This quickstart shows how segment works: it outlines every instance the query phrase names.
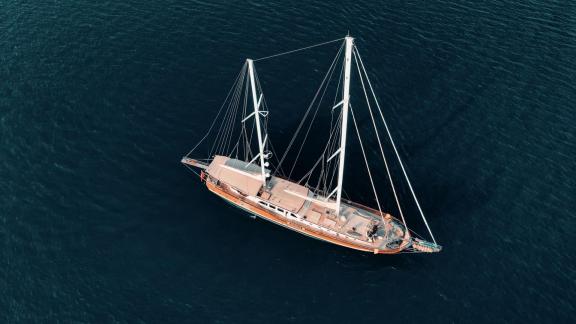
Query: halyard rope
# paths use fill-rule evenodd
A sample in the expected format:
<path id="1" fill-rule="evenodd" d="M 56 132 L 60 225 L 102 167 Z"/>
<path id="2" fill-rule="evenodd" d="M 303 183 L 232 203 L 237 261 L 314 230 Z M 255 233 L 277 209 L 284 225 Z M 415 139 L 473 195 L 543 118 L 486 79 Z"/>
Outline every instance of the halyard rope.
<path id="1" fill-rule="evenodd" d="M 337 39 L 321 43 L 305 47 L 276 54 L 256 59 L 253 60 L 254 62 L 272 58 L 296 52 L 301 51 L 328 44 L 339 41 L 344 39 L 345 38 L 340 38 L 338 39 Z"/>

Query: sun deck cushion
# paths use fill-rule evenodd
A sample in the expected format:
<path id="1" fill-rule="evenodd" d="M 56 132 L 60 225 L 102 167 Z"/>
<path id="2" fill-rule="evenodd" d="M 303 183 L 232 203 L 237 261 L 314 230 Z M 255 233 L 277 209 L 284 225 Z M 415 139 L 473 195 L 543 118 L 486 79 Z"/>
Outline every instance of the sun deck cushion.
<path id="1" fill-rule="evenodd" d="M 283 179 L 272 177 L 270 181 L 271 188 L 270 192 L 271 196 L 269 200 L 274 204 L 292 212 L 298 212 L 304 204 L 305 200 L 303 197 L 307 197 L 309 190 L 305 187 Z"/>
<path id="2" fill-rule="evenodd" d="M 251 164 L 249 167 L 246 162 L 232 159 L 222 156 L 215 156 L 215 157 L 209 166 L 206 171 L 211 176 L 228 185 L 242 192 L 247 195 L 256 196 L 262 185 L 260 168 L 254 169 Z"/>

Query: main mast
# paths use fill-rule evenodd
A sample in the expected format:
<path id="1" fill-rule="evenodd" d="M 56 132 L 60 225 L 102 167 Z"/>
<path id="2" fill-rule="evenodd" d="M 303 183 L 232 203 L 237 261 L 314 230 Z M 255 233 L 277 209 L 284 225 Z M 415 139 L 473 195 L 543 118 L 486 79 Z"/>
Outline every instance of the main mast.
<path id="1" fill-rule="evenodd" d="M 261 169 L 262 181 L 263 185 L 266 186 L 266 172 L 265 167 L 264 142 L 262 136 L 260 121 L 260 114 L 263 113 L 259 111 L 259 107 L 262 99 L 262 93 L 258 100 L 257 93 L 255 83 L 254 71 L 253 60 L 247 59 L 251 88 L 254 110 L 253 114 L 255 119 L 257 134 L 259 153 L 259 157 Z"/>
<path id="2" fill-rule="evenodd" d="M 349 97 L 351 69 L 351 61 L 353 42 L 353 38 L 349 36 L 345 37 L 346 48 L 345 46 L 344 77 L 343 95 L 342 106 L 342 115 L 341 136 L 339 152 L 340 153 L 338 175 L 338 182 L 336 190 L 336 214 L 340 216 L 341 201 L 343 180 L 345 161 L 345 155 L 347 132 L 348 115 L 349 105 Z"/>

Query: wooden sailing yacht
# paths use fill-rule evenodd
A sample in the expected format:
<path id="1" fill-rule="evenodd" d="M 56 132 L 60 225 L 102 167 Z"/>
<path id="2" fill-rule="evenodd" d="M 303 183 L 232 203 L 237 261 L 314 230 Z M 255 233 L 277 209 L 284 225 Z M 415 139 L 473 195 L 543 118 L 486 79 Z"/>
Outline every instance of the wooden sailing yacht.
<path id="1" fill-rule="evenodd" d="M 343 39 L 336 40 L 266 57 L 256 60 L 247 59 L 218 114 L 206 135 L 180 162 L 194 171 L 200 169 L 199 177 L 209 190 L 234 206 L 244 210 L 251 214 L 299 233 L 344 247 L 376 254 L 392 254 L 404 252 L 438 252 L 442 249 L 436 242 L 411 185 L 375 95 L 362 60 L 352 37 L 348 36 Z M 269 113 L 255 69 L 254 62 L 338 41 L 342 41 L 340 48 L 283 156 L 272 172 L 271 161 L 274 151 L 268 137 L 267 122 Z M 282 173 L 281 165 L 290 152 L 304 124 L 309 119 L 312 106 L 316 108 L 315 117 L 332 80 L 338 62 L 342 62 L 334 101 L 329 108 L 333 117 L 326 146 L 310 171 L 299 181 L 291 180 L 293 168 L 288 176 Z M 350 86 L 353 61 L 361 82 L 372 124 L 400 217 L 399 219 L 383 211 L 365 152 L 364 146 L 350 101 Z M 345 168 L 349 115 L 353 121 L 375 200 L 376 207 L 368 207 L 343 198 L 343 184 Z M 382 132 L 386 134 L 420 214 L 431 238 L 431 242 L 424 239 L 408 228 L 380 136 Z M 190 155 L 211 135 L 215 125 L 219 128 L 207 159 L 194 158 Z M 312 125 L 311 121 L 302 144 L 306 141 Z M 312 185 L 310 179 L 318 177 L 317 185 Z M 253 146 L 257 146 L 257 151 L 252 151 Z M 296 159 L 301 155 L 301 146 Z"/>

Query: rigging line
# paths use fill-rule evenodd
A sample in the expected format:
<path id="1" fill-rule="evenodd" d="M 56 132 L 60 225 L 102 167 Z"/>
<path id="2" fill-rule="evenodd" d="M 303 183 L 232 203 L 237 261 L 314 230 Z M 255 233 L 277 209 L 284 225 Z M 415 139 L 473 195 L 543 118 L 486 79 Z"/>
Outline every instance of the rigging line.
<path id="1" fill-rule="evenodd" d="M 308 136 L 310 130 L 319 110 L 322 101 L 332 78 L 335 66 L 335 62 L 337 62 L 341 54 L 342 50 L 344 46 L 342 45 L 339 50 L 336 56 L 330 66 L 325 76 L 306 113 L 302 121 L 302 122 L 294 136 L 297 136 L 297 134 L 301 129 L 309 113 L 311 108 L 314 106 L 319 93 L 322 91 L 322 95 L 321 96 L 316 106 L 316 109 L 313 116 L 306 133 L 303 141 L 300 147 L 299 151 L 290 172 L 289 178 L 290 177 L 296 164 L 305 142 Z M 325 90 L 322 90 L 323 86 Z M 292 143 L 289 147 L 291 148 Z M 287 151 L 285 154 L 289 153 Z M 325 81 L 328 80 L 328 82 Z M 296 137 L 293 138 L 296 139 Z"/>
<path id="2" fill-rule="evenodd" d="M 273 157 L 276 157 L 277 155 L 276 151 L 271 141 L 269 141 L 269 143 L 270 149 L 273 154 Z M 280 171 L 280 175 L 283 176 L 284 176 L 284 174 L 281 169 Z M 277 157 L 276 160 L 277 161 L 278 161 Z"/>
<path id="3" fill-rule="evenodd" d="M 238 159 L 238 152 L 239 144 L 240 142 L 238 141 L 232 149 L 230 155 L 231 157 L 235 151 L 237 153 L 234 156 L 235 159 Z"/>
<path id="4" fill-rule="evenodd" d="M 319 179 L 314 189 L 317 193 L 318 192 L 322 189 L 320 189 L 321 181 L 324 175 L 325 170 L 324 163 L 321 163 L 321 167 L 319 177 Z M 307 184 L 309 181 L 310 180 L 307 180 Z"/>
<path id="5" fill-rule="evenodd" d="M 246 79 L 246 73 L 243 79 L 242 78 L 242 83 L 239 84 L 236 91 L 236 96 L 232 106 L 234 110 L 230 121 L 230 129 L 228 134 L 225 148 L 225 152 L 229 152 L 228 151 L 236 130 L 237 129 L 236 122 L 238 112 L 240 109 L 240 102 L 242 98 L 243 83 Z M 239 135 L 242 133 L 240 128 Z M 239 139 L 237 142 L 239 143 Z"/>
<path id="6" fill-rule="evenodd" d="M 333 104 L 333 106 L 335 106 L 337 102 L 338 98 L 338 93 L 340 89 L 342 79 L 343 79 L 342 75 L 343 75 L 344 68 L 344 64 L 341 65 L 340 73 L 338 79 L 337 87 L 335 93 Z"/>
<path id="7" fill-rule="evenodd" d="M 280 168 L 288 154 L 302 127 L 303 126 L 308 115 L 313 106 L 316 99 L 321 90 L 330 70 L 340 55 L 345 44 L 342 44 L 331 65 L 320 85 L 316 93 L 306 111 L 292 138 L 289 143 L 287 147 L 278 164 L 278 168 Z"/>
<path id="8" fill-rule="evenodd" d="M 334 182 L 334 178 L 336 175 L 338 168 L 338 164 L 340 163 L 340 159 L 334 159 L 326 162 L 326 166 L 327 170 L 326 175 L 324 179 L 324 186 L 326 191 L 329 191 L 332 186 Z M 339 124 L 335 126 L 336 131 L 334 134 L 330 147 L 329 152 L 335 152 L 337 147 L 339 146 L 338 139 L 342 131 L 342 127 L 341 123 L 342 119 L 342 114 L 341 112 L 336 121 Z M 328 182 L 328 178 L 330 175 L 330 182 Z"/>
<path id="9" fill-rule="evenodd" d="M 248 73 L 244 73 L 241 77 L 238 84 L 228 105 L 228 110 L 226 116 L 225 121 L 222 126 L 218 145 L 216 150 L 222 154 L 226 154 L 227 149 L 226 145 L 228 136 L 231 132 L 232 125 L 234 116 L 236 112 L 237 108 L 239 92 L 241 89 L 247 74 Z"/>
<path id="10" fill-rule="evenodd" d="M 245 162 L 248 158 L 247 146 L 248 140 L 248 135 L 246 127 L 246 123 L 242 125 L 242 130 L 244 135 L 243 139 L 244 141 L 243 145 L 244 145 L 244 160 Z M 246 82 L 244 94 L 243 109 L 243 116 L 246 116 L 247 112 L 248 94 L 249 89 L 248 86 L 248 82 Z"/>
<path id="11" fill-rule="evenodd" d="M 415 238 L 423 239 L 423 236 L 419 234 L 413 230 L 409 228 L 406 225 L 406 228 L 410 233 L 412 237 L 417 237 Z"/>
<path id="12" fill-rule="evenodd" d="M 294 164 L 293 164 L 288 177 L 290 178 L 297 163 L 299 157 L 301 153 L 308 136 L 318 112 L 329 85 L 332 78 L 333 73 L 336 69 L 332 68 L 328 77 L 328 81 L 325 86 L 321 96 L 320 97 L 317 104 L 316 109 L 313 115 L 301 145 L 296 157 Z"/>
<path id="13" fill-rule="evenodd" d="M 232 142 L 232 137 L 233 139 L 235 131 L 236 127 L 235 124 L 236 116 L 238 115 L 238 111 L 240 106 L 240 101 L 242 94 L 242 87 L 243 86 L 239 85 L 236 92 L 237 93 L 235 101 L 233 105 L 234 109 L 234 111 L 231 117 L 231 121 L 230 128 L 227 138 L 226 143 L 224 150 L 227 153 L 229 149 Z"/>
<path id="14" fill-rule="evenodd" d="M 250 132 L 250 137 L 248 143 L 247 150 L 248 148 L 248 155 L 249 159 L 252 159 L 254 156 L 254 152 L 252 152 L 251 145 L 251 144 L 253 140 L 255 127 L 255 123 L 252 123 L 252 126 Z M 246 161 L 249 161 L 247 157 Z"/>
<path id="15" fill-rule="evenodd" d="M 261 98 L 261 105 L 264 110 L 259 110 L 268 112 L 268 115 L 264 116 L 263 117 L 262 129 L 264 133 L 262 134 L 267 135 L 268 133 L 268 127 L 269 117 L 268 119 L 269 113 L 269 109 L 266 98 L 263 93 L 263 91 L 256 68 L 254 66 L 254 75 L 256 83 L 256 88 L 259 90 Z M 269 144 L 271 142 L 269 136 L 267 140 L 264 144 L 265 145 L 264 149 L 267 150 L 268 146 L 268 142 Z"/>
<path id="16" fill-rule="evenodd" d="M 240 140 L 237 140 L 236 143 L 230 150 L 230 145 L 231 145 L 235 142 L 231 141 L 234 136 L 234 135 L 231 131 L 228 141 L 228 145 L 227 143 L 225 152 L 230 152 L 229 156 L 230 156 L 234 155 L 234 156 L 237 160 L 238 156 L 238 148 L 240 144 Z M 234 114 L 234 117 L 236 117 L 236 114 Z M 236 152 L 235 156 L 234 154 L 234 152 Z"/>
<path id="17" fill-rule="evenodd" d="M 223 128 L 225 123 L 223 121 L 220 125 L 218 132 L 216 135 L 214 142 L 211 149 L 210 150 L 209 156 L 211 156 L 219 150 L 219 144 L 222 136 Z M 246 73 L 247 64 L 245 63 L 237 80 L 230 92 L 231 93 L 235 96 L 236 90 L 236 89 L 239 85 L 238 82 L 242 79 L 243 79 Z M 230 101 L 227 101 L 223 104 L 227 104 L 226 108 L 227 106 L 226 112 L 223 117 L 223 120 L 227 120 L 230 108 L 230 106 L 232 98 L 231 97 Z M 217 117 L 214 121 L 214 123 L 217 119 Z M 234 90 L 234 92 L 231 91 Z"/>
<path id="18" fill-rule="evenodd" d="M 234 135 L 237 128 L 238 121 L 236 120 L 238 112 L 240 111 L 240 103 L 242 99 L 243 88 L 244 88 L 243 84 L 242 83 L 238 86 L 236 98 L 234 105 L 234 115 L 232 121 L 232 130 L 230 133 L 230 137 L 228 140 L 229 143 L 231 143 L 232 137 Z M 246 75 L 242 81 L 246 83 Z M 239 131 L 239 136 L 241 132 L 241 128 Z M 240 118 L 242 115 L 242 113 L 240 113 Z"/>
<path id="19" fill-rule="evenodd" d="M 312 175 L 312 173 L 319 163 L 320 162 L 321 162 L 324 156 L 323 154 L 316 162 L 310 171 L 303 176 L 297 183 L 299 184 L 306 178 Z"/>
<path id="20" fill-rule="evenodd" d="M 262 111 L 269 111 L 269 109 L 265 96 L 263 95 L 263 91 L 261 83 L 259 79 L 259 75 L 254 68 L 254 75 L 256 87 L 259 91 L 262 97 L 261 105 L 263 109 Z M 265 144 L 265 150 L 272 152 L 272 156 L 278 161 L 277 154 L 275 149 L 269 136 Z M 262 125 L 264 133 L 268 136 L 268 126 L 269 120 L 267 117 L 263 119 Z M 282 169 L 278 170 L 283 174 Z"/>
<path id="21" fill-rule="evenodd" d="M 244 144 L 244 141 L 245 127 L 244 123 L 241 123 L 241 126 L 236 145 L 236 153 L 235 158 L 238 159 L 241 152 L 241 147 L 240 143 Z M 240 95 L 242 100 L 243 106 L 242 105 L 241 117 L 247 116 L 246 115 L 246 95 L 242 96 L 243 95 Z M 243 85 L 242 88 L 246 88 Z M 244 94 L 246 93 L 244 90 Z M 245 152 L 245 150 L 242 151 Z"/>
<path id="22" fill-rule="evenodd" d="M 325 164 L 323 159 L 322 162 L 319 177 L 318 175 L 318 180 L 316 184 L 315 189 L 318 192 L 322 192 L 326 191 L 322 186 L 326 177 L 326 175 L 329 170 L 326 169 L 326 162 Z M 329 143 L 329 141 L 326 146 L 327 148 Z"/>
<path id="23" fill-rule="evenodd" d="M 261 112 L 265 112 L 264 111 L 268 112 L 268 115 L 264 116 L 260 115 L 262 116 L 262 122 L 261 124 L 263 135 L 268 135 L 268 124 L 269 108 L 267 104 L 266 97 L 264 96 L 262 87 L 259 78 L 259 76 L 256 70 L 255 65 L 253 69 L 254 73 L 255 83 L 257 91 L 261 94 L 260 95 L 261 100 L 260 105 L 263 108 L 258 110 Z M 262 149 L 267 150 L 268 146 L 269 141 L 270 143 L 270 138 L 268 138 Z"/>
<path id="24" fill-rule="evenodd" d="M 229 103 L 226 109 L 227 109 L 225 114 L 222 119 L 220 127 L 214 141 L 214 152 L 213 154 L 220 154 L 221 152 L 221 146 L 226 130 L 231 111 L 231 104 Z M 211 154 L 212 155 L 212 151 Z"/>
<path id="25" fill-rule="evenodd" d="M 266 98 L 263 94 L 263 91 L 261 83 L 259 79 L 259 76 L 254 68 L 254 73 L 257 87 L 262 95 L 262 102 L 261 104 L 265 111 L 269 111 L 269 107 L 267 103 Z M 272 156 L 278 163 L 278 156 L 274 147 L 271 140 L 269 135 L 265 144 L 265 149 L 268 150 L 268 149 L 272 152 Z M 270 114 L 268 112 L 268 116 L 264 118 L 263 129 L 266 135 L 268 135 L 268 130 L 269 118 Z M 284 175 L 284 172 L 279 168 L 280 175 Z M 272 164 L 272 161 L 269 162 Z M 268 169 L 271 170 L 271 168 Z"/>
<path id="26" fill-rule="evenodd" d="M 319 177 L 317 185 L 318 190 L 328 191 L 327 190 L 325 186 L 326 186 L 326 179 L 329 172 L 328 163 L 323 161 L 322 166 L 322 171 Z M 332 112 L 331 115 L 329 134 L 330 134 L 326 145 L 329 149 L 330 148 L 332 139 L 332 132 L 333 134 L 335 128 L 332 126 L 334 126 L 333 121 L 334 116 Z"/>
<path id="27" fill-rule="evenodd" d="M 331 165 L 334 165 L 334 168 L 332 172 L 332 178 L 330 179 L 330 183 L 327 188 L 326 186 L 326 178 L 325 183 L 326 191 L 328 191 L 328 189 L 332 187 L 332 185 L 337 168 L 337 163 L 339 163 L 340 159 L 336 160 L 333 162 L 328 161 L 327 164 L 327 168 L 329 169 Z M 342 64 L 338 81 L 337 89 L 336 90 L 333 105 L 335 105 L 337 100 L 338 94 L 340 89 L 341 81 L 343 80 L 344 64 Z M 337 128 L 341 130 L 342 109 L 341 111 L 340 109 L 340 113 L 336 121 L 338 126 Z M 332 146 L 329 152 L 333 152 L 338 144 L 338 141 L 335 139 L 332 144 Z M 333 120 L 333 112 L 332 110 L 331 119 L 331 123 Z"/>
<path id="28" fill-rule="evenodd" d="M 341 67 L 337 85 L 332 106 L 335 106 L 337 101 L 341 83 L 343 77 L 344 64 L 342 64 Z M 325 164 L 327 170 L 325 178 L 323 180 L 324 189 L 327 193 L 328 191 L 329 187 L 326 187 L 327 178 L 332 162 L 328 160 Z M 330 127 L 333 128 L 335 124 L 333 124 L 334 118 L 334 110 L 331 111 L 331 116 Z M 335 148 L 337 142 L 338 141 L 334 140 L 329 151 L 332 152 Z M 339 114 L 336 122 L 337 122 L 340 127 L 340 125 L 339 121 L 340 121 L 342 114 L 340 109 L 340 114 Z M 334 175 L 334 171 L 332 176 L 333 177 Z M 334 179 L 331 179 L 331 183 L 332 181 Z"/>
<path id="29" fill-rule="evenodd" d="M 224 102 L 219 109 L 219 110 L 208 131 L 202 139 L 186 154 L 186 158 L 187 157 L 207 138 L 216 122 L 217 121 L 220 114 L 227 101 L 230 94 L 235 87 L 236 83 L 237 83 L 239 78 L 246 66 L 246 62 L 238 74 L 227 95 Z"/>
<path id="30" fill-rule="evenodd" d="M 253 60 L 253 62 L 259 61 L 276 57 L 301 51 L 328 44 L 339 41 L 344 39 L 345 38 L 340 38 L 338 39 L 337 39 L 321 43 L 305 47 L 276 54 L 256 59 Z"/>
<path id="31" fill-rule="evenodd" d="M 248 131 L 246 127 L 246 123 L 245 122 L 242 126 L 244 130 L 245 135 L 244 152 L 245 156 L 244 161 L 248 161 L 252 159 L 253 153 L 251 149 L 251 145 L 255 126 L 255 123 L 251 123 L 250 132 L 248 135 Z M 249 86 L 250 88 L 249 82 L 246 82 L 244 96 L 245 94 L 244 106 L 245 112 L 244 116 L 248 115 L 247 114 L 248 108 Z"/>
<path id="32" fill-rule="evenodd" d="M 272 159 L 273 157 L 276 161 L 277 164 L 279 161 L 277 151 L 275 148 L 271 139 L 269 135 L 267 142 L 266 143 L 269 147 L 269 148 L 272 153 Z M 278 169 L 274 171 L 278 171 L 281 176 L 285 176 L 285 174 L 281 168 Z M 266 131 L 268 128 L 268 119 L 266 119 Z M 269 170 L 272 170 L 272 167 L 270 167 Z M 270 161 L 270 164 L 272 164 L 272 161 Z M 266 108 L 267 109 L 268 109 L 267 105 Z"/>
<path id="33" fill-rule="evenodd" d="M 386 130 L 397 158 L 401 167 L 404 176 L 409 186 L 409 188 L 415 201 L 422 218 L 431 237 L 434 243 L 437 244 L 419 203 L 406 172 L 402 162 L 395 144 L 392 137 L 377 99 L 371 83 L 366 71 L 361 56 L 356 48 L 356 52 L 370 88 Z"/>
<path id="34" fill-rule="evenodd" d="M 251 160 L 254 155 L 251 148 L 253 140 L 255 127 L 256 122 L 252 122 L 251 124 L 249 137 L 247 131 L 246 134 L 246 141 L 245 145 L 246 153 L 246 157 L 245 161 L 247 162 L 247 161 Z M 250 82 L 247 82 L 246 85 L 247 87 L 245 92 L 246 96 L 249 96 L 249 87 L 251 87 L 247 84 Z M 244 127 L 246 127 L 246 123 L 244 123 Z"/>
<path id="35" fill-rule="evenodd" d="M 334 152 L 338 143 L 338 138 L 340 137 L 342 129 L 342 123 L 341 121 L 343 116 L 343 112 L 344 111 L 340 110 L 340 113 L 336 121 L 336 132 L 334 138 L 333 136 L 334 140 L 332 143 L 332 147 L 329 152 Z M 325 185 L 327 192 L 331 187 L 332 189 L 333 184 L 339 165 L 340 161 L 339 159 L 335 159 L 332 165 L 333 165 L 330 181 L 327 186 Z M 327 167 L 330 168 L 332 162 L 327 162 L 329 163 Z"/>
<path id="36" fill-rule="evenodd" d="M 407 228 L 407 223 L 406 223 L 394 183 L 384 151 L 377 127 L 373 114 L 370 103 L 365 86 L 362 74 L 359 67 L 358 60 L 357 56 L 355 52 L 353 52 L 355 60 L 354 61 L 357 68 L 359 74 L 362 87 L 365 97 L 368 109 L 371 119 L 373 128 L 374 128 L 379 147 L 385 166 L 386 171 L 390 182 L 395 200 L 402 220 Z"/>
<path id="37" fill-rule="evenodd" d="M 360 146 L 364 161 L 366 166 L 370 181 L 374 194 L 376 202 L 377 203 L 379 212 L 382 219 L 385 222 L 378 196 L 374 183 L 366 156 L 364 148 L 362 141 L 356 121 L 352 106 L 350 104 L 350 110 L 355 130 L 358 137 Z"/>
<path id="38" fill-rule="evenodd" d="M 321 185 L 323 184 L 323 179 L 325 179 L 325 175 L 328 170 L 326 170 L 326 163 L 324 163 L 324 161 L 325 153 L 329 150 L 330 144 L 334 130 L 331 126 L 329 132 L 329 137 L 325 147 L 324 151 L 320 157 L 322 160 L 320 173 L 315 188 L 316 191 L 326 191 L 321 189 Z M 309 182 L 309 180 L 306 181 Z"/>
<path id="39" fill-rule="evenodd" d="M 239 93 L 241 88 L 240 84 L 235 88 L 235 93 L 229 107 L 229 115 L 221 141 L 221 143 L 219 146 L 220 149 L 226 156 L 228 152 L 229 140 L 233 132 L 234 127 L 233 122 L 235 118 L 238 108 L 238 103 Z M 244 80 L 242 78 L 241 82 Z"/>
<path id="40" fill-rule="evenodd" d="M 323 162 L 323 158 L 326 156 L 326 152 L 330 152 L 330 143 L 334 135 L 337 131 L 337 128 L 331 128 L 329 131 L 329 137 L 326 145 L 324 149 L 324 150 L 320 156 L 321 161 Z M 322 183 L 323 175 L 325 172 L 325 163 L 322 163 L 322 170 L 317 183 L 316 187 L 319 191 L 320 185 Z M 316 166 L 312 167 L 315 168 L 315 167 Z"/>
<path id="41" fill-rule="evenodd" d="M 221 154 L 226 155 L 226 146 L 228 135 L 232 128 L 232 123 L 234 116 L 235 109 L 236 105 L 235 105 L 237 93 L 237 90 L 231 102 L 228 107 L 228 111 L 225 122 L 223 124 L 222 134 L 221 132 L 216 152 Z"/>
<path id="42" fill-rule="evenodd" d="M 344 196 L 346 200 L 350 201 L 350 197 L 344 189 L 342 190 L 343 192 L 343 198 Z"/>
<path id="43" fill-rule="evenodd" d="M 185 164 L 186 168 L 200 177 L 200 174 L 189 166 Z"/>
<path id="44" fill-rule="evenodd" d="M 338 169 L 339 163 L 339 159 L 334 159 L 333 165 L 331 161 L 327 163 L 327 170 L 324 181 L 323 185 L 326 192 L 331 192 L 333 187 L 334 180 Z M 340 122 L 335 128 L 333 139 L 334 138 L 331 148 L 330 147 L 329 152 L 335 152 L 336 144 L 337 140 L 340 136 L 342 127 L 341 127 L 341 121 L 342 113 L 340 113 L 339 117 L 336 122 Z M 330 180 L 328 183 L 328 179 Z"/>
<path id="45" fill-rule="evenodd" d="M 299 183 L 304 179 L 307 177 L 310 177 L 312 173 L 317 166 L 319 162 L 323 161 L 324 158 L 328 150 L 328 146 L 327 144 L 322 153 L 317 160 L 314 165 L 309 172 L 304 175 L 298 182 Z M 333 133 L 333 132 L 330 133 L 330 138 L 332 137 Z M 331 130 L 333 131 L 335 130 Z"/>

